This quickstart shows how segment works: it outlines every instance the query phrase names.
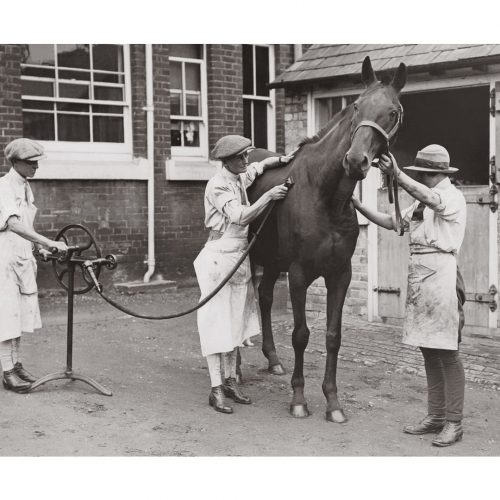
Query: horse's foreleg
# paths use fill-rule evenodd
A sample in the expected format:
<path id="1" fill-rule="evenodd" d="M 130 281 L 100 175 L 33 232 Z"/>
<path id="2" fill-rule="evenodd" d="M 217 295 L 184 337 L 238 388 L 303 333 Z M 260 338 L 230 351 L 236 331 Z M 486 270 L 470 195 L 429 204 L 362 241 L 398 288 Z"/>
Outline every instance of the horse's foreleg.
<path id="1" fill-rule="evenodd" d="M 277 355 L 272 332 L 271 311 L 273 300 L 273 292 L 276 281 L 280 275 L 280 271 L 273 268 L 265 267 L 263 273 L 262 279 L 258 289 L 260 312 L 261 312 L 263 338 L 262 347 L 262 352 L 269 362 L 268 369 L 269 372 L 276 375 L 282 375 L 286 373 Z"/>
<path id="2" fill-rule="evenodd" d="M 338 400 L 336 379 L 338 355 L 341 344 L 341 330 L 342 310 L 344 303 L 347 290 L 351 280 L 351 263 L 341 273 L 324 278 L 327 289 L 327 321 L 326 344 L 327 355 L 325 375 L 322 387 L 325 396 L 327 400 L 326 419 L 331 422 L 344 423 L 347 419 Z"/>
<path id="3" fill-rule="evenodd" d="M 305 278 L 303 271 L 297 266 L 291 266 L 289 273 L 289 279 L 290 295 L 293 309 L 294 321 L 294 328 L 292 336 L 292 340 L 295 356 L 295 361 L 294 370 L 291 381 L 293 389 L 293 398 L 290 407 L 290 413 L 295 417 L 308 417 L 309 413 L 304 395 L 304 386 L 305 382 L 303 373 L 304 353 L 308 343 L 309 337 L 309 330 L 306 323 L 305 309 L 307 288 L 309 284 Z"/>

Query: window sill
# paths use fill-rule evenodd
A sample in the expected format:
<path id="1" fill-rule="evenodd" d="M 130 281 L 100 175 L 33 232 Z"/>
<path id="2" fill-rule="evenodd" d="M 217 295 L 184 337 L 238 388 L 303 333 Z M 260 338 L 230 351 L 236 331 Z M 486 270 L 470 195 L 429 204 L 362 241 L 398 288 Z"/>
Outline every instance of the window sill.
<path id="1" fill-rule="evenodd" d="M 73 159 L 43 160 L 39 162 L 39 168 L 33 181 L 40 180 L 147 180 L 149 163 L 143 158 L 124 161 L 100 160 L 79 160 Z"/>
<path id="2" fill-rule="evenodd" d="M 193 159 L 171 158 L 165 162 L 166 179 L 172 181 L 190 180 L 195 181 L 208 181 L 217 171 L 217 167 L 220 166 L 220 162 L 210 161 L 203 159 Z"/>

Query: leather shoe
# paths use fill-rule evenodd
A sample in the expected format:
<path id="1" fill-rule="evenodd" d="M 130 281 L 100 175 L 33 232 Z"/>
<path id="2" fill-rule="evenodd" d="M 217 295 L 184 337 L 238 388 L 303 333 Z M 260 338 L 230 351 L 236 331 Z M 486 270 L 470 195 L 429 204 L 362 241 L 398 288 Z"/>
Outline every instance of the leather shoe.
<path id="1" fill-rule="evenodd" d="M 437 415 L 427 415 L 422 421 L 415 425 L 408 425 L 403 428 L 403 432 L 415 435 L 419 435 L 429 433 L 436 433 L 441 431 L 445 425 L 445 417 Z"/>
<path id="2" fill-rule="evenodd" d="M 30 388 L 31 387 L 31 383 L 21 380 L 16 374 L 14 369 L 7 371 L 3 372 L 3 385 L 5 389 L 14 391 L 15 392 L 21 392 Z"/>
<path id="3" fill-rule="evenodd" d="M 213 407 L 217 411 L 223 413 L 229 414 L 233 413 L 233 408 L 226 405 L 224 396 L 223 385 L 218 385 L 220 386 L 213 387 L 209 396 L 209 405 Z"/>
<path id="4" fill-rule="evenodd" d="M 432 445 L 436 446 L 443 447 L 449 446 L 461 440 L 463 436 L 463 430 L 461 421 L 455 422 L 447 421 L 444 427 L 440 433 L 436 438 L 432 440 Z"/>
<path id="5" fill-rule="evenodd" d="M 21 380 L 32 383 L 36 381 L 38 379 L 37 378 L 24 369 L 24 368 L 21 362 L 16 362 L 14 366 L 14 371 L 15 373 Z"/>
<path id="6" fill-rule="evenodd" d="M 224 392 L 226 396 L 232 398 L 236 403 L 245 404 L 251 404 L 251 399 L 241 393 L 238 385 L 235 378 L 230 377 L 225 380 L 224 388 Z"/>

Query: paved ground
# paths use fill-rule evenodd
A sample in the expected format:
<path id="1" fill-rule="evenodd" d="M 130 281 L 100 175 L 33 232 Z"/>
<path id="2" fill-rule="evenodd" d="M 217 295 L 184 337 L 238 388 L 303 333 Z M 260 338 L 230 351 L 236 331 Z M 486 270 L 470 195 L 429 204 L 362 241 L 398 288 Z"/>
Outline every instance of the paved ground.
<path id="1" fill-rule="evenodd" d="M 338 378 L 339 394 L 349 420 L 345 425 L 330 424 L 324 420 L 325 403 L 321 388 L 324 365 L 324 326 L 313 321 L 311 340 L 306 356 L 306 393 L 312 416 L 299 421 L 287 415 L 290 398 L 290 374 L 280 377 L 268 375 L 259 344 L 243 351 L 244 388 L 254 401 L 252 406 L 236 406 L 234 415 L 218 414 L 208 407 L 209 380 L 204 359 L 200 356 L 195 315 L 164 322 L 136 320 L 114 310 L 91 294 L 78 298 L 76 305 L 74 369 L 94 378 L 113 390 L 113 397 L 102 396 L 81 382 L 54 381 L 25 396 L 0 390 L 0 456 L 211 456 L 215 455 L 272 456 L 367 456 L 371 455 L 500 456 L 500 394 L 492 384 L 468 382 L 466 390 L 465 437 L 461 443 L 446 449 L 433 448 L 430 443 L 433 436 L 414 437 L 400 433 L 402 425 L 425 414 L 425 381 L 409 362 L 405 364 L 394 329 L 380 325 L 370 325 L 353 318 L 346 318 Z M 65 303 L 62 297 L 42 298 L 42 313 L 45 323 L 42 334 L 24 338 L 24 363 L 38 375 L 61 370 L 65 364 Z M 165 295 L 118 296 L 129 307 L 158 314 L 178 310 L 197 302 L 197 289 L 187 288 Z M 291 316 L 286 310 L 282 287 L 274 317 L 275 337 L 282 360 L 289 371 L 293 365 L 293 351 L 290 346 Z"/>

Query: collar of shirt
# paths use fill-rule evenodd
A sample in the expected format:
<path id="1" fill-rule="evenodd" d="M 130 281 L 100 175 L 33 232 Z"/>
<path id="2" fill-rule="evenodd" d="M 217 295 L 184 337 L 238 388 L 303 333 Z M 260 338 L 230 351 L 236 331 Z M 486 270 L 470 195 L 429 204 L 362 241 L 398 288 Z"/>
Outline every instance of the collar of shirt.
<path id="1" fill-rule="evenodd" d="M 13 168 L 12 167 L 6 175 L 10 177 L 8 178 L 13 182 L 19 186 L 24 187 L 25 183 L 27 183 L 27 180 L 23 177 Z"/>
<path id="2" fill-rule="evenodd" d="M 435 186 L 434 185 L 434 189 L 445 190 L 452 186 L 452 184 L 449 177 L 447 177 L 444 179 Z"/>
<path id="3" fill-rule="evenodd" d="M 239 174 L 235 174 L 233 173 L 225 167 L 223 167 L 222 170 L 222 175 L 227 178 L 235 182 L 239 182 L 240 180 L 240 176 Z"/>

